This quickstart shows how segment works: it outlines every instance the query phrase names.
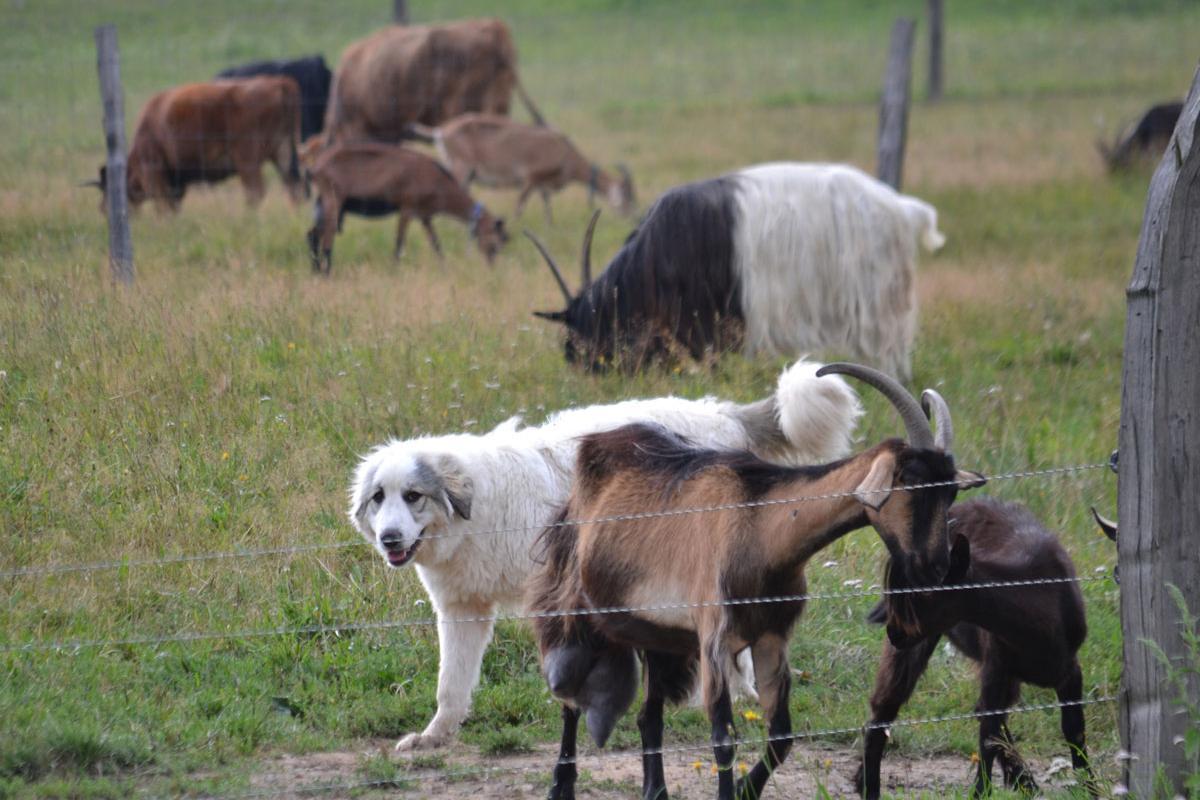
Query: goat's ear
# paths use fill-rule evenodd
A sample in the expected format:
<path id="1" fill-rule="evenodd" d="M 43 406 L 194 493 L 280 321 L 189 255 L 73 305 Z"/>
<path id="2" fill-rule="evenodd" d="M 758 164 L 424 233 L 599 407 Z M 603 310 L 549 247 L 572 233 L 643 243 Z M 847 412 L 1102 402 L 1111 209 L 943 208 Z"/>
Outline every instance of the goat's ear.
<path id="1" fill-rule="evenodd" d="M 567 320 L 566 311 L 561 311 L 548 312 L 542 311 L 533 311 L 533 316 L 555 322 L 566 323 Z"/>
<path id="2" fill-rule="evenodd" d="M 443 454 L 432 460 L 431 465 L 441 480 L 447 511 L 452 515 L 456 513 L 464 520 L 470 520 L 474 489 L 473 482 L 460 461 L 451 455 Z"/>
<path id="3" fill-rule="evenodd" d="M 503 218 L 498 218 L 495 222 L 495 231 L 502 241 L 506 243 L 509 241 L 509 235 L 506 228 L 505 222 Z"/>
<path id="4" fill-rule="evenodd" d="M 956 534 L 954 538 L 950 555 L 950 567 L 944 583 L 948 586 L 963 581 L 970 566 L 970 548 L 969 541 L 963 534 Z"/>
<path id="5" fill-rule="evenodd" d="M 1095 520 L 1103 532 L 1111 541 L 1116 542 L 1118 533 L 1118 524 L 1115 522 L 1106 518 L 1099 513 L 1093 505 L 1091 510 Z"/>
<path id="6" fill-rule="evenodd" d="M 987 478 L 983 475 L 977 472 L 959 469 L 956 473 L 955 480 L 958 484 L 959 490 L 967 490 L 982 487 L 987 483 Z"/>
<path id="7" fill-rule="evenodd" d="M 892 490 L 895 468 L 895 455 L 890 452 L 883 452 L 876 457 L 867 475 L 854 491 L 854 495 L 859 502 L 875 511 L 879 510 L 889 498 Z"/>

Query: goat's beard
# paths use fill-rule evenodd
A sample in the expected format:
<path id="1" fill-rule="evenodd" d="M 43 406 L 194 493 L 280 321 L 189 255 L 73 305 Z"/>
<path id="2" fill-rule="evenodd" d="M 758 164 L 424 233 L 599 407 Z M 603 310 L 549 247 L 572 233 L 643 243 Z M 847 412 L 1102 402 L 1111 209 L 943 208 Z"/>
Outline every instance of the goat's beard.
<path id="1" fill-rule="evenodd" d="M 917 596 L 915 592 L 904 591 L 902 592 L 885 594 L 884 604 L 886 628 L 889 639 L 896 648 L 903 648 L 909 646 L 924 637 L 917 605 Z M 892 591 L 912 588 L 903 567 L 896 564 L 893 559 L 889 559 L 885 566 L 883 583 L 885 591 Z"/>

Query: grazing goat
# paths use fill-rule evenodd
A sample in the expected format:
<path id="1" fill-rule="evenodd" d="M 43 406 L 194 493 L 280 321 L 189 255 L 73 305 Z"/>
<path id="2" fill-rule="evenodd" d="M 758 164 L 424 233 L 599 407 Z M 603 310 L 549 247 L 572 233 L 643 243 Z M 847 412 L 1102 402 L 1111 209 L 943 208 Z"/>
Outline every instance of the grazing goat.
<path id="1" fill-rule="evenodd" d="M 1076 582 L 1012 587 L 991 587 L 923 593 L 889 594 L 868 616 L 873 623 L 905 618 L 908 631 L 890 623 L 871 701 L 872 716 L 865 734 L 864 757 L 855 779 L 862 797 L 873 800 L 880 797 L 880 768 L 890 725 L 908 700 L 943 634 L 964 655 L 979 664 L 981 689 L 976 712 L 1002 712 L 1018 700 L 1021 682 L 1055 689 L 1059 702 L 1070 703 L 1082 700 L 1082 674 L 1077 653 L 1087 634 L 1083 597 Z M 1059 542 L 1024 506 L 983 498 L 957 504 L 950 509 L 951 567 L 944 586 L 1044 579 L 1074 579 L 1074 564 Z M 999 757 L 1006 787 L 1036 792 L 1036 784 L 1016 750 L 1003 713 L 979 718 L 979 762 L 974 789 L 976 797 L 990 789 L 993 761 Z M 1079 705 L 1061 707 L 1061 725 L 1075 769 L 1088 770 L 1083 711 Z M 889 588 L 904 588 L 903 571 L 889 571 Z"/>
<path id="2" fill-rule="evenodd" d="M 508 237 L 503 220 L 492 216 L 480 203 L 476 202 L 443 166 L 423 154 L 400 146 L 375 143 L 337 144 L 322 151 L 312 161 L 311 178 L 317 189 L 313 226 L 307 234 L 314 270 L 330 273 L 332 264 L 332 244 L 346 211 L 373 217 L 399 212 L 399 217 L 394 256 L 399 259 L 409 222 L 415 217 L 420 220 L 437 255 L 442 256 L 441 246 L 431 223 L 434 214 L 447 214 L 468 223 L 471 236 L 490 265 Z"/>
<path id="3" fill-rule="evenodd" d="M 461 183 L 468 185 L 474 180 L 485 186 L 521 189 L 513 216 L 519 217 L 527 200 L 534 191 L 539 192 L 543 200 L 547 221 L 551 220 L 549 194 L 572 182 L 584 183 L 588 186 L 590 204 L 599 191 L 620 214 L 632 214 L 636 205 L 631 175 L 623 166 L 617 166 L 620 178 L 587 160 L 564 134 L 547 127 L 517 123 L 505 115 L 472 113 L 458 116 L 435 129 L 413 124 L 408 129 L 411 137 L 435 146 L 442 160 Z"/>
<path id="4" fill-rule="evenodd" d="M 436 714 L 423 732 L 406 735 L 397 746 L 404 749 L 440 746 L 452 738 L 468 712 L 484 652 L 493 631 L 489 618 L 500 607 L 519 608 L 535 565 L 530 548 L 567 498 L 573 481 L 578 437 L 640 420 L 656 422 L 705 444 L 748 449 L 779 464 L 815 463 L 844 454 L 861 409 L 856 395 L 844 381 L 816 377 L 817 364 L 800 361 L 782 373 L 773 396 L 744 405 L 707 398 L 696 400 L 673 397 L 629 401 L 560 411 L 538 427 L 519 428 L 515 418 L 482 435 L 459 434 L 388 442 L 361 459 L 351 492 L 350 521 L 392 567 L 413 563 L 439 617 L 438 636 L 440 648 Z"/>
<path id="5" fill-rule="evenodd" d="M 774 163 L 744 169 L 724 176 L 678 187 L 659 197 L 601 275 L 592 282 L 589 257 L 590 235 L 585 235 L 581 288 L 573 297 L 552 259 L 538 244 L 567 299 L 565 310 L 534 314 L 567 326 L 566 359 L 599 370 L 616 363 L 632 370 L 679 347 L 696 359 L 740 345 L 747 354 L 795 354 L 817 349 L 846 350 L 905 381 L 910 375 L 910 349 L 915 331 L 917 246 L 936 251 L 943 243 L 934 208 L 846 165 Z"/>
<path id="6" fill-rule="evenodd" d="M 949 410 L 939 394 L 925 391 L 939 421 L 936 438 L 918 404 L 898 383 L 878 371 L 849 363 L 823 367 L 817 374 L 842 373 L 860 378 L 881 391 L 900 412 L 910 441 L 891 439 L 842 461 L 807 467 L 776 467 L 746 453 L 700 449 L 662 428 L 640 423 L 584 437 L 579 449 L 575 486 L 559 526 L 546 529 L 542 566 L 531 582 L 531 608 L 548 615 L 534 620 L 545 674 L 553 694 L 563 701 L 563 745 L 550 796 L 559 800 L 575 796 L 574 736 L 581 711 L 602 722 L 603 733 L 631 702 L 637 672 L 626 652 L 635 648 L 646 652 L 646 697 L 638 721 L 643 743 L 643 797 L 666 797 L 661 758 L 663 702 L 679 700 L 690 688 L 698 662 L 698 680 L 711 724 L 720 798 L 733 798 L 734 733 L 729 688 L 730 665 L 738 652 L 750 647 L 759 699 L 770 725 L 767 753 L 739 783 L 738 796 L 756 798 L 790 748 L 788 640 L 804 600 L 761 603 L 741 601 L 804 594 L 804 567 L 811 556 L 849 532 L 871 524 L 884 542 L 898 570 L 914 581 L 940 582 L 950 567 L 946 514 L 960 487 L 982 485 L 982 476 L 955 468 Z M 604 686 L 588 679 L 596 668 L 607 674 Z M 595 615 L 562 614 L 571 609 L 602 609 Z M 717 507 L 700 518 L 681 511 Z M 809 496 L 809 502 L 791 503 L 788 499 Z"/>
<path id="7" fill-rule="evenodd" d="M 1182 110 L 1182 103 L 1173 102 L 1155 105 L 1145 111 L 1139 119 L 1128 127 L 1111 145 L 1097 140 L 1096 146 L 1110 171 L 1116 171 L 1130 166 L 1139 159 L 1160 158 L 1173 133 Z"/>

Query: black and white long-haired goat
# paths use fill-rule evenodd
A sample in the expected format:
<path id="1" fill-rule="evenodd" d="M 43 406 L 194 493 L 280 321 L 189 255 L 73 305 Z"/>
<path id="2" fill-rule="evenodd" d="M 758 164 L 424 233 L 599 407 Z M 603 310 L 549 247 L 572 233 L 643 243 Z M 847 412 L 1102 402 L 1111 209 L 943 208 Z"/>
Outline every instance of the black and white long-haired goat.
<path id="1" fill-rule="evenodd" d="M 566 359 L 598 370 L 616 362 L 631 368 L 672 351 L 683 350 L 694 358 L 740 346 L 748 354 L 795 354 L 822 350 L 845 351 L 905 381 L 910 376 L 910 350 L 916 326 L 916 269 L 918 244 L 933 252 L 944 244 L 933 206 L 898 192 L 853 167 L 837 164 L 769 163 L 671 189 L 658 199 L 600 276 L 592 281 L 589 255 L 593 222 L 584 237 L 581 290 L 573 297 L 555 262 L 535 237 L 534 241 L 553 272 L 568 304 L 562 311 L 534 313 L 567 327 Z"/>
<path id="2" fill-rule="evenodd" d="M 590 732 L 598 721 L 604 735 L 632 701 L 638 681 L 634 649 L 645 653 L 645 703 L 638 720 L 643 746 L 643 796 L 666 798 L 661 756 L 664 702 L 684 699 L 697 679 L 710 720 L 720 798 L 733 799 L 734 732 L 729 689 L 735 655 L 750 648 L 758 693 L 772 737 L 765 754 L 737 786 L 738 796 L 760 798 L 765 782 L 790 749 L 788 640 L 804 601 L 734 604 L 728 601 L 804 594 L 804 566 L 814 554 L 849 532 L 871 524 L 876 529 L 897 567 L 911 581 L 938 584 L 951 568 L 946 514 L 959 488 L 980 485 L 983 477 L 955 468 L 949 409 L 934 391 L 925 392 L 939 422 L 936 438 L 920 406 L 897 382 L 876 370 L 848 363 L 825 366 L 818 374 L 840 373 L 858 377 L 881 391 L 901 413 L 909 440 L 890 439 L 847 459 L 814 467 L 779 467 L 742 452 L 701 449 L 660 427 L 640 424 L 582 438 L 578 454 L 575 484 L 560 525 L 544 532 L 542 566 L 531 579 L 531 606 L 535 612 L 626 608 L 630 611 L 544 616 L 534 622 L 550 690 L 563 702 L 563 744 L 550 796 L 559 800 L 575 796 L 574 744 L 579 715 L 587 712 Z M 698 516 L 670 512 L 714 506 L 725 509 Z M 771 502 L 800 496 L 820 497 L 803 503 Z"/>
<path id="3" fill-rule="evenodd" d="M 880 766 L 887 739 L 887 729 L 911 695 L 942 635 L 979 666 L 981 689 L 976 711 L 1002 712 L 1017 701 L 1022 682 L 1054 689 L 1061 704 L 1082 700 L 1082 674 L 1077 652 L 1088 634 L 1083 599 L 1077 583 L 1061 582 L 1017 587 L 998 587 L 887 595 L 869 615 L 871 622 L 888 623 L 888 632 L 871 699 L 872 718 L 865 734 L 864 758 L 855 780 L 861 793 L 869 800 L 880 797 Z M 1059 542 L 1024 506 L 982 498 L 953 505 L 949 512 L 952 541 L 951 567 L 944 586 L 1038 579 L 1072 579 L 1076 574 L 1072 560 Z M 1034 792 L 1037 786 L 1015 748 L 1003 712 L 979 718 L 979 762 L 974 789 L 976 797 L 988 791 L 994 761 L 999 758 L 1005 785 Z M 1087 770 L 1084 714 L 1079 704 L 1061 707 L 1061 730 L 1070 747 L 1073 768 Z M 903 578 L 889 574 L 889 588 L 902 588 Z M 890 622 L 894 619 L 905 619 L 906 630 Z"/>

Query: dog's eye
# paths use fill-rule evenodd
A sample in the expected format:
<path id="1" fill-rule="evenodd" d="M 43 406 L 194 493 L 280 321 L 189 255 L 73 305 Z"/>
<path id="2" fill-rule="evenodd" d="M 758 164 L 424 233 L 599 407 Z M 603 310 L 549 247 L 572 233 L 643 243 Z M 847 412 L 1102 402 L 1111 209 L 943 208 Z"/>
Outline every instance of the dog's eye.
<path id="1" fill-rule="evenodd" d="M 421 494 L 418 492 L 413 490 L 409 490 L 402 495 L 404 501 L 410 504 L 414 503 L 421 498 Z"/>
<path id="2" fill-rule="evenodd" d="M 382 504 L 385 498 L 385 493 L 383 489 L 379 487 L 372 497 L 373 501 L 378 504 Z"/>

